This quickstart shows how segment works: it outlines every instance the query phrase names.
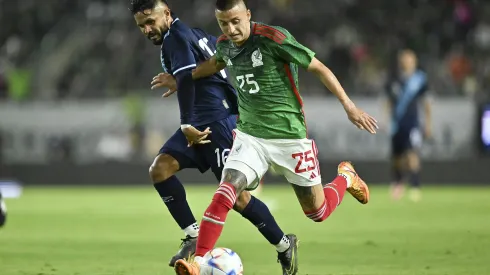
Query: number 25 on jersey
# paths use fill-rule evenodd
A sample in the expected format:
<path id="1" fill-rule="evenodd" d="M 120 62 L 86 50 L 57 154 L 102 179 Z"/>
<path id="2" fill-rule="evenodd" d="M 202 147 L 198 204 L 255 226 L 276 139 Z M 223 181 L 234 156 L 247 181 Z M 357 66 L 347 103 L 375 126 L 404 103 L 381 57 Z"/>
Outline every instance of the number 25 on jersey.
<path id="1" fill-rule="evenodd" d="M 239 88 L 244 91 L 248 91 L 250 94 L 254 94 L 259 92 L 260 90 L 260 88 L 258 84 L 254 79 L 254 74 L 248 74 L 244 75 L 240 75 L 236 77 L 237 80 L 239 84 Z M 246 88 L 244 87 L 245 85 L 246 87 Z"/>

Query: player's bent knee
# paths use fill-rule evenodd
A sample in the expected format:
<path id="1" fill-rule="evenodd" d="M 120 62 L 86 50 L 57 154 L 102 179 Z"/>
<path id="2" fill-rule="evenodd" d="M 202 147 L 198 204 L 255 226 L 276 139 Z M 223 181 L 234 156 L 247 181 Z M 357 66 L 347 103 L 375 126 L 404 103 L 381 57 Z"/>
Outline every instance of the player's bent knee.
<path id="1" fill-rule="evenodd" d="M 407 157 L 408 169 L 411 171 L 418 171 L 420 168 L 420 159 L 417 153 L 412 151 L 411 150 L 408 154 L 407 152 Z"/>
<path id="2" fill-rule="evenodd" d="M 239 195 L 247 188 L 249 181 L 247 174 L 247 172 L 242 172 L 242 169 L 239 170 L 234 168 L 228 168 L 224 169 L 222 178 L 221 182 L 231 184 L 234 188 L 237 194 Z M 227 165 L 228 167 L 228 162 Z"/>
<path id="3" fill-rule="evenodd" d="M 308 218 L 316 222 L 322 222 L 328 217 L 327 206 L 325 199 L 322 184 L 311 186 L 303 186 L 293 185 L 296 195 L 304 213 Z"/>
<path id="4" fill-rule="evenodd" d="M 394 158 L 392 162 L 395 169 L 403 169 L 404 163 L 404 157 L 402 156 L 398 156 Z"/>
<path id="5" fill-rule="evenodd" d="M 236 203 L 235 201 L 234 210 L 235 210 L 241 213 L 247 206 L 249 203 L 251 199 L 251 195 L 250 192 L 246 191 L 242 191 L 244 192 L 241 192 L 237 199 Z"/>
<path id="6" fill-rule="evenodd" d="M 159 154 L 155 159 L 149 169 L 149 173 L 151 178 L 153 182 L 157 183 L 158 182 L 162 182 L 174 175 L 179 169 L 179 164 L 177 160 L 171 156 L 167 154 Z"/>

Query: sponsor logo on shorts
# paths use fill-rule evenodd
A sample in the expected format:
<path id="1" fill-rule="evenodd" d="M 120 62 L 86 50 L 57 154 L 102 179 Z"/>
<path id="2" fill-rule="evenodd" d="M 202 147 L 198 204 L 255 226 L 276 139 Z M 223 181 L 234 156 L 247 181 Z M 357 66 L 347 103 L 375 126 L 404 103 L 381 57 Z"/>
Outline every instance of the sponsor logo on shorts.
<path id="1" fill-rule="evenodd" d="M 312 172 L 310 176 L 310 180 L 311 180 L 317 177 L 318 176 L 314 173 L 316 172 Z"/>
<path id="2" fill-rule="evenodd" d="M 242 147 L 242 144 L 239 144 L 239 145 L 235 147 L 236 146 L 234 146 L 232 151 L 230 155 L 237 155 L 240 151 Z"/>

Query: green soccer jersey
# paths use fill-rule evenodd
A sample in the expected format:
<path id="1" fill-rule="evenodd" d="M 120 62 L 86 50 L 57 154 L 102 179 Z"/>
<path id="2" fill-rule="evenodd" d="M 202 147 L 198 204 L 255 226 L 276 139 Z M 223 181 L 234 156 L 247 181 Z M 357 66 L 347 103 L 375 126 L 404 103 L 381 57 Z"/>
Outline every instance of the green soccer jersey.
<path id="1" fill-rule="evenodd" d="M 239 117 L 237 127 L 240 131 L 256 137 L 267 139 L 299 139 L 307 137 L 305 120 L 302 108 L 302 101 L 298 87 L 298 65 L 306 69 L 312 61 L 314 54 L 311 50 L 302 45 L 285 29 L 254 22 L 251 26 L 251 34 L 248 40 L 241 46 L 237 46 L 223 35 L 218 39 L 216 57 L 218 61 L 226 63 L 229 74 L 229 78 L 238 92 Z"/>

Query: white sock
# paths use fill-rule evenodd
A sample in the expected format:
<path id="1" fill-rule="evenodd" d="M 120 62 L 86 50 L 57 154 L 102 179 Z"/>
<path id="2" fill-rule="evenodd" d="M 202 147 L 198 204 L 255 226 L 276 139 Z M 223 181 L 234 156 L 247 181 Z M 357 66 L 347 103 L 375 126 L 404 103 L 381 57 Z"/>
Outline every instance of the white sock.
<path id="1" fill-rule="evenodd" d="M 351 187 L 352 184 L 351 177 L 347 175 L 341 173 L 337 175 L 344 177 L 346 179 L 347 183 L 347 188 Z"/>
<path id="2" fill-rule="evenodd" d="M 184 229 L 183 230 L 186 236 L 190 236 L 190 237 L 194 238 L 198 237 L 199 231 L 199 225 L 196 223 L 193 224 Z"/>
<path id="3" fill-rule="evenodd" d="M 290 245 L 290 241 L 288 237 L 285 234 L 279 243 L 280 244 L 275 245 L 277 251 L 281 253 L 284 252 L 289 249 Z"/>

